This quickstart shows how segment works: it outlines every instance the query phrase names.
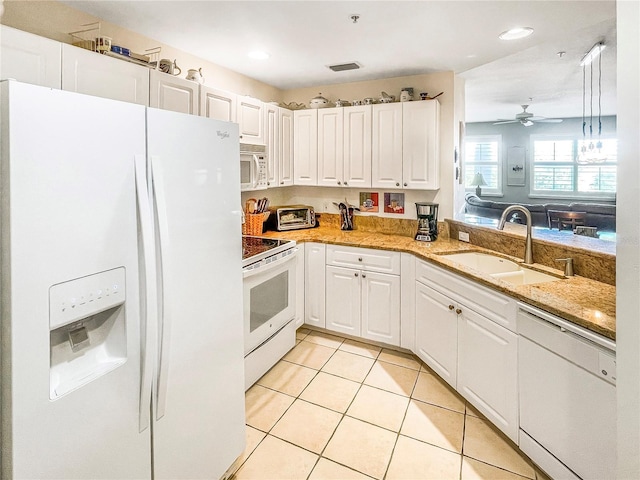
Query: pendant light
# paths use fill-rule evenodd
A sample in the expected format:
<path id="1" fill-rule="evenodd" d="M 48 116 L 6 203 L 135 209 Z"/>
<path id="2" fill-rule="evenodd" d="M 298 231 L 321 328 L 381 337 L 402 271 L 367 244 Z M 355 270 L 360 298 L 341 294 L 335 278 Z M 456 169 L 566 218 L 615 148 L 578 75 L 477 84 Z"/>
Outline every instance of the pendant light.
<path id="1" fill-rule="evenodd" d="M 576 161 L 580 164 L 591 164 L 602 163 L 607 160 L 606 154 L 602 150 L 601 132 L 602 132 L 601 112 L 602 80 L 602 57 L 601 53 L 605 47 L 604 43 L 600 42 L 595 44 L 587 54 L 582 59 L 581 64 L 583 71 L 583 95 L 582 126 L 583 140 Z M 593 137 L 593 101 L 594 97 L 593 86 L 593 61 L 597 57 L 598 59 L 598 113 L 597 117 L 598 123 L 597 139 L 594 144 Z M 589 66 L 590 85 L 589 90 L 589 140 L 587 145 L 586 125 L 586 70 Z"/>

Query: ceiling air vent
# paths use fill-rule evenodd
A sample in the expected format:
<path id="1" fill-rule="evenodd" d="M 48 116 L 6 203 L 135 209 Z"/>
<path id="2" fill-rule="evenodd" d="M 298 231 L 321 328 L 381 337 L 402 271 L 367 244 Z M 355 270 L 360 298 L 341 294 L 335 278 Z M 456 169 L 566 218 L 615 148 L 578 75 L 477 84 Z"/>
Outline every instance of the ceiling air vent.
<path id="1" fill-rule="evenodd" d="M 329 68 L 335 72 L 358 69 L 361 68 L 359 64 L 355 62 L 351 62 L 351 63 L 340 64 L 334 65 L 330 65 Z"/>

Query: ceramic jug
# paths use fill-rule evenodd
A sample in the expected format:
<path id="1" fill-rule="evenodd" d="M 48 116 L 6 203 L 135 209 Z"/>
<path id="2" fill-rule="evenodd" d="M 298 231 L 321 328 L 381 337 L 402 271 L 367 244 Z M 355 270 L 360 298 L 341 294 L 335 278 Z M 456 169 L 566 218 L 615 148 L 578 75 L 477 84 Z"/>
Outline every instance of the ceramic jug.
<path id="1" fill-rule="evenodd" d="M 202 75 L 202 69 L 200 68 L 198 69 L 189 69 L 186 78 L 188 80 L 194 81 L 198 83 L 203 84 L 204 82 L 204 78 Z"/>

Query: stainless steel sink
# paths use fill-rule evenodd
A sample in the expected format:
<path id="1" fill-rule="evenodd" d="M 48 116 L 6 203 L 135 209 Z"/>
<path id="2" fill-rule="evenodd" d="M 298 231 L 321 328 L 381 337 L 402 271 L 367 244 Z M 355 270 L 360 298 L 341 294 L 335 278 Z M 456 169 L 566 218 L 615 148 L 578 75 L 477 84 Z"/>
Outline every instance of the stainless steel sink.
<path id="1" fill-rule="evenodd" d="M 553 282 L 561 279 L 564 277 L 558 277 L 525 267 L 518 263 L 498 256 L 487 253 L 475 252 L 461 252 L 463 253 L 446 254 L 442 254 L 442 257 L 450 261 L 496 278 L 515 285 L 522 285 Z"/>

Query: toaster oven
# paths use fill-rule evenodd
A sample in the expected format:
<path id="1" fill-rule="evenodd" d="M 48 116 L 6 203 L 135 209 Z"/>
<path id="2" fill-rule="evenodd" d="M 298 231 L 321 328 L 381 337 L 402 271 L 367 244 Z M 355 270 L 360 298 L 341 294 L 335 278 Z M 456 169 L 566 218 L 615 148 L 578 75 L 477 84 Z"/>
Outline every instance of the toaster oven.
<path id="1" fill-rule="evenodd" d="M 269 208 L 270 214 L 267 220 L 267 229 L 278 231 L 283 231 L 310 228 L 316 227 L 317 222 L 314 207 L 305 205 L 293 205 L 291 206 L 277 206 Z"/>

